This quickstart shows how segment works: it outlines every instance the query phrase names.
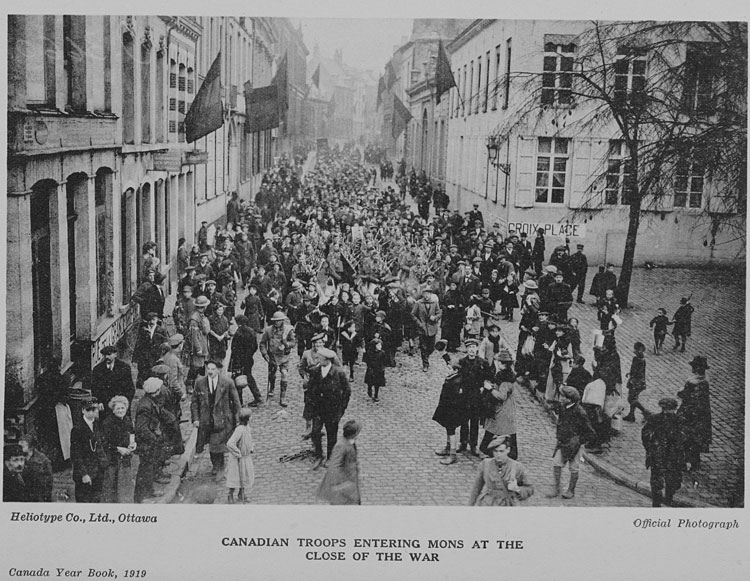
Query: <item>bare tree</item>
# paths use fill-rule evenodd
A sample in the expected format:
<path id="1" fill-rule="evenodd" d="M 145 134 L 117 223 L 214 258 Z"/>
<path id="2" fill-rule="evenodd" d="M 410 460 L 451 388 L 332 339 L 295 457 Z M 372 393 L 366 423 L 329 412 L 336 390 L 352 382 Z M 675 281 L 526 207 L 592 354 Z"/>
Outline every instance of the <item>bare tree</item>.
<path id="1" fill-rule="evenodd" d="M 617 294 L 622 305 L 627 305 L 639 227 L 645 214 L 658 215 L 673 201 L 675 207 L 701 208 L 699 226 L 705 229 L 705 245 L 714 244 L 717 233 L 724 228 L 744 242 L 747 193 L 747 24 L 739 22 L 593 22 L 568 45 L 557 48 L 563 59 L 548 63 L 545 56 L 543 71 L 513 73 L 515 84 L 526 96 L 496 130 L 501 136 L 548 121 L 559 134 L 609 134 L 611 146 L 620 148 L 618 160 L 605 155 L 587 187 L 585 201 L 573 212 L 588 212 L 618 205 L 629 205 L 627 233 Z"/>

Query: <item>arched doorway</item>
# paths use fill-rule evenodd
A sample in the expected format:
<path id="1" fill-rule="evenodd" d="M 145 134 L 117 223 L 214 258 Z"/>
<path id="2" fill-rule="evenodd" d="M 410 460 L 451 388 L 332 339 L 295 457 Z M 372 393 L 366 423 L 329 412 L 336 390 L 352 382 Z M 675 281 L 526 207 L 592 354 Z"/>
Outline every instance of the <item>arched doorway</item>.
<path id="1" fill-rule="evenodd" d="M 53 323 L 51 277 L 50 202 L 56 198 L 57 184 L 50 180 L 44 180 L 33 185 L 30 203 L 33 315 L 34 366 L 36 374 L 39 374 L 53 355 Z M 23 292 L 22 288 L 17 292 Z"/>

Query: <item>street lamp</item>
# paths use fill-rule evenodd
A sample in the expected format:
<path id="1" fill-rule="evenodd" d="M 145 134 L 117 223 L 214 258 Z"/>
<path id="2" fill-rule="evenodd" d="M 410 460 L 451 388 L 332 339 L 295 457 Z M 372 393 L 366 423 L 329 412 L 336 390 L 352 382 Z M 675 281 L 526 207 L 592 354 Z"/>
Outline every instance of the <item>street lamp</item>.
<path id="1" fill-rule="evenodd" d="M 492 164 L 494 166 L 504 173 L 506 176 L 510 175 L 510 163 L 499 163 L 497 162 L 502 140 L 498 135 L 489 135 L 486 140 L 486 146 L 488 154 L 488 159 Z"/>

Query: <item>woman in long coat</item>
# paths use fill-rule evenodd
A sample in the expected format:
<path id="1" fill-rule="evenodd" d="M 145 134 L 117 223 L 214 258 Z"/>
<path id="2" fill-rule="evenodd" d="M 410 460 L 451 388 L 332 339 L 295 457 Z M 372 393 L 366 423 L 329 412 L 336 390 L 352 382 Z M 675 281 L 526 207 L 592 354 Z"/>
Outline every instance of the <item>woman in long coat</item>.
<path id="1" fill-rule="evenodd" d="M 456 463 L 456 429 L 469 420 L 469 413 L 467 407 L 466 396 L 462 386 L 463 381 L 459 373 L 455 372 L 447 376 L 442 387 L 438 405 L 433 415 L 432 419 L 446 429 L 446 447 L 435 452 L 438 456 L 447 456 L 440 463 L 447 464 Z"/>
<path id="2" fill-rule="evenodd" d="M 682 419 L 685 430 L 685 460 L 689 465 L 692 472 L 700 467 L 700 454 L 708 452 L 712 437 L 712 425 L 709 384 L 704 374 L 709 367 L 705 356 L 695 356 L 691 364 L 692 374 L 681 391 L 676 394 L 683 400 L 676 414 Z"/>
<path id="3" fill-rule="evenodd" d="M 248 318 L 249 326 L 257 333 L 262 333 L 263 329 L 264 313 L 262 300 L 259 295 L 257 286 L 251 284 L 248 288 L 248 294 L 245 298 L 241 306 L 244 310 L 244 315 Z"/>
<path id="4" fill-rule="evenodd" d="M 358 455 L 355 441 L 361 429 L 359 423 L 354 420 L 348 420 L 343 427 L 343 439 L 337 441 L 332 451 L 330 458 L 327 463 L 328 468 L 326 474 L 317 491 L 317 499 L 333 505 L 361 505 L 361 499 L 359 477 Z"/>

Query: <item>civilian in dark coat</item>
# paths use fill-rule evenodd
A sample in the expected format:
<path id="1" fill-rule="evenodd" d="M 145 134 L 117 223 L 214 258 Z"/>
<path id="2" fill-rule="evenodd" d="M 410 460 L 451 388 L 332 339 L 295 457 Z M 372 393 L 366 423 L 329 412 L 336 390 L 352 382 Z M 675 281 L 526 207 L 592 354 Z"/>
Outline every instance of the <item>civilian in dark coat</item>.
<path id="1" fill-rule="evenodd" d="M 112 412 L 102 421 L 102 438 L 109 460 L 109 464 L 106 470 L 102 498 L 104 502 L 118 503 L 127 501 L 117 495 L 120 483 L 130 478 L 130 471 L 132 456 L 136 448 L 134 427 L 131 417 L 127 414 L 129 402 L 122 396 L 116 396 L 108 402 L 107 408 Z"/>
<path id="2" fill-rule="evenodd" d="M 254 355 L 258 349 L 258 344 L 255 331 L 251 328 L 249 319 L 244 315 L 237 315 L 236 320 L 238 327 L 237 331 L 232 339 L 230 363 L 229 367 L 230 371 L 235 377 L 243 375 L 247 376 L 248 386 L 255 400 L 250 405 L 256 406 L 262 402 L 262 397 L 252 373 L 254 362 Z"/>
<path id="3" fill-rule="evenodd" d="M 105 359 L 93 368 L 90 378 L 90 389 L 93 397 L 98 400 L 103 417 L 109 413 L 108 402 L 116 395 L 124 396 L 131 403 L 135 393 L 135 387 L 133 383 L 131 366 L 117 358 L 117 349 L 112 346 L 105 346 L 101 352 Z"/>
<path id="4" fill-rule="evenodd" d="M 34 502 L 52 502 L 53 480 L 53 476 L 52 465 L 49 459 L 41 452 L 36 447 L 36 438 L 31 434 L 27 434 L 18 439 L 26 458 L 22 476 L 27 488 L 29 495 L 29 501 Z"/>
<path id="5" fill-rule="evenodd" d="M 673 506 L 673 496 L 681 486 L 682 474 L 685 464 L 683 426 L 682 419 L 675 413 L 678 403 L 674 398 L 664 398 L 658 402 L 662 413 L 650 415 L 642 431 L 642 442 L 646 452 L 646 467 L 651 469 L 650 482 L 652 495 L 653 507 L 659 507 L 663 503 L 669 506 Z"/>
<path id="6" fill-rule="evenodd" d="M 196 445 L 196 452 L 200 454 L 207 443 L 209 447 L 209 451 L 213 467 L 212 473 L 216 475 L 224 468 L 224 455 L 227 451 L 226 444 L 239 420 L 240 400 L 234 383 L 229 377 L 220 374 L 220 362 L 208 361 L 206 365 L 206 375 L 200 377 L 196 380 L 191 405 L 191 414 L 194 426 L 199 430 Z"/>
<path id="7" fill-rule="evenodd" d="M 588 267 L 587 257 L 583 253 L 584 244 L 577 244 L 577 252 L 570 256 L 569 267 L 572 274 L 572 280 L 570 281 L 571 291 L 577 290 L 577 303 L 584 303 L 583 298 L 583 294 L 585 290 Z"/>
<path id="8" fill-rule="evenodd" d="M 582 446 L 596 436 L 586 413 L 580 406 L 580 395 L 575 388 L 568 386 L 563 386 L 560 391 L 561 399 L 559 406 L 556 436 L 556 444 L 553 456 L 554 486 L 547 497 L 552 498 L 560 495 L 562 469 L 567 463 L 570 471 L 570 480 L 568 489 L 562 496 L 566 499 L 573 498 L 579 475 Z"/>
<path id="9" fill-rule="evenodd" d="M 469 445 L 471 455 L 478 456 L 477 447 L 480 421 L 482 417 L 481 392 L 485 379 L 489 378 L 490 368 L 488 362 L 484 359 L 478 356 L 478 341 L 471 339 L 466 341 L 467 356 L 458 361 L 458 372 L 461 377 L 468 419 L 461 425 L 460 436 L 460 445 L 457 451 L 461 452 L 466 451 Z"/>
<path id="10" fill-rule="evenodd" d="M 169 340 L 169 336 L 165 328 L 159 324 L 159 318 L 157 313 L 150 313 L 148 316 L 148 321 L 141 326 L 139 330 L 135 348 L 133 354 L 133 362 L 137 364 L 138 368 L 138 377 L 137 381 L 139 386 L 149 377 L 151 368 L 153 367 L 161 356 L 161 345 Z"/>
<path id="11" fill-rule="evenodd" d="M 579 355 L 573 358 L 571 371 L 564 383 L 577 389 L 582 398 L 586 386 L 593 381 L 592 374 L 587 371 L 584 367 L 585 362 L 585 358 Z"/>
<path id="12" fill-rule="evenodd" d="M 683 353 L 685 350 L 687 337 L 691 336 L 691 322 L 694 309 L 688 298 L 681 298 L 681 305 L 674 314 L 673 319 L 674 323 L 673 334 L 675 341 L 675 349 L 680 348 Z"/>
<path id="13" fill-rule="evenodd" d="M 326 474 L 318 490 L 317 497 L 328 502 L 333 505 L 361 505 L 359 478 L 357 451 L 355 440 L 361 428 L 355 420 L 348 420 L 343 427 L 343 440 L 337 442 L 331 454 Z"/>
<path id="14" fill-rule="evenodd" d="M 22 475 L 25 465 L 26 457 L 20 445 L 16 444 L 4 444 L 3 489 L 3 502 L 29 502 L 33 501 L 28 487 Z"/>
<path id="15" fill-rule="evenodd" d="M 544 261 L 545 253 L 545 248 L 544 229 L 537 229 L 537 236 L 535 239 L 531 255 L 532 262 L 537 275 L 540 276 L 542 271 L 542 265 Z"/>
<path id="16" fill-rule="evenodd" d="M 73 479 L 75 486 L 75 497 L 77 503 L 97 503 L 101 501 L 101 496 L 105 470 L 109 463 L 102 439 L 98 418 L 98 404 L 94 402 L 87 402 L 83 408 L 83 421 L 76 423 L 71 432 L 71 459 L 73 467 Z"/>
<path id="17" fill-rule="evenodd" d="M 348 405 L 351 394 L 351 390 L 348 378 L 344 370 L 332 364 L 336 354 L 327 348 L 318 349 L 322 365 L 311 370 L 308 388 L 313 418 L 313 422 L 311 438 L 315 448 L 316 463 L 313 468 L 317 468 L 323 463 L 322 440 L 322 429 L 325 425 L 327 443 L 327 454 L 329 458 L 336 443 L 339 422 Z"/>
<path id="18" fill-rule="evenodd" d="M 364 381 L 367 386 L 368 396 L 375 402 L 379 401 L 379 391 L 380 387 L 385 386 L 385 369 L 388 365 L 389 360 L 388 356 L 383 350 L 383 341 L 378 338 L 374 338 L 371 342 L 364 356 L 364 361 L 367 365 Z"/>
<path id="19" fill-rule="evenodd" d="M 706 371 L 709 367 L 706 358 L 702 356 L 696 356 L 691 363 L 692 374 L 681 391 L 676 395 L 683 400 L 677 413 L 683 423 L 685 431 L 685 460 L 690 466 L 690 471 L 698 470 L 701 461 L 700 454 L 708 452 L 712 438 L 712 420 L 709 384 L 705 375 Z"/>

